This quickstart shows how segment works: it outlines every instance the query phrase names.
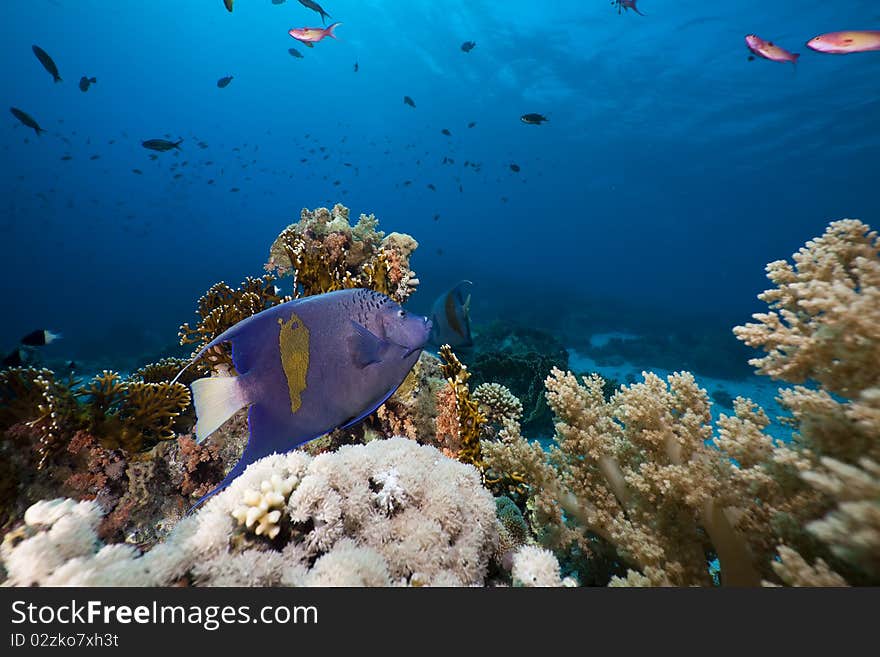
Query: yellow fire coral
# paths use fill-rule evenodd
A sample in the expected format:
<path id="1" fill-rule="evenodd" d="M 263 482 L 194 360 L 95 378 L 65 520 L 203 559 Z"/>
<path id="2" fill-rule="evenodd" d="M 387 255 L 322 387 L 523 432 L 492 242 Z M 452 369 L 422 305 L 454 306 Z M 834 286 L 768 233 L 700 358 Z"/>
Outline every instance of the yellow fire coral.
<path id="1" fill-rule="evenodd" d="M 82 392 L 86 399 L 85 410 L 86 419 L 85 428 L 99 439 L 106 448 L 122 448 L 131 454 L 162 440 L 169 440 L 175 438 L 174 421 L 191 403 L 190 393 L 187 387 L 180 383 L 151 383 L 121 379 L 117 373 L 106 371 L 96 376 Z"/>
<path id="2" fill-rule="evenodd" d="M 460 362 L 448 344 L 440 347 L 440 356 L 442 361 L 441 370 L 447 381 L 447 388 L 454 400 L 457 417 L 457 421 L 451 429 L 457 433 L 452 440 L 458 447 L 456 458 L 462 462 L 472 464 L 482 471 L 486 468 L 481 455 L 480 441 L 481 427 L 486 423 L 486 418 L 479 410 L 478 403 L 472 399 L 467 382 L 470 377 L 467 367 Z"/>
<path id="3" fill-rule="evenodd" d="M 185 322 L 179 329 L 180 345 L 195 344 L 197 352 L 225 331 L 244 319 L 273 306 L 288 301 L 290 297 L 280 296 L 275 285 L 275 276 L 265 275 L 259 278 L 247 277 L 236 290 L 221 281 L 215 284 L 199 299 L 196 313 L 201 318 L 194 328 Z M 218 369 L 232 370 L 231 350 L 228 345 L 218 345 L 203 357 L 202 362 Z"/>

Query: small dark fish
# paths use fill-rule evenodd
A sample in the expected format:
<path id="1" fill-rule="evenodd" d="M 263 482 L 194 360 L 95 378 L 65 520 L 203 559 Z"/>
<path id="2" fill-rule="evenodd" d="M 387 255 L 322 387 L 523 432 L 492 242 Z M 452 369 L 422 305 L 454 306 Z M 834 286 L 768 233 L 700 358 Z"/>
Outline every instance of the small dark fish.
<path id="1" fill-rule="evenodd" d="M 414 101 L 411 97 L 407 96 L 404 96 L 403 100 L 404 104 L 408 105 L 414 108 L 416 107 L 416 105 Z"/>
<path id="2" fill-rule="evenodd" d="M 55 83 L 61 82 L 63 80 L 59 75 L 58 68 L 53 60 L 43 49 L 36 45 L 32 45 L 32 50 L 42 65 L 53 77 Z"/>
<path id="3" fill-rule="evenodd" d="M 155 154 L 150 154 L 149 157 L 152 160 L 156 160 L 158 157 L 158 155 L 154 153 Z"/>
<path id="4" fill-rule="evenodd" d="M 476 45 L 476 43 L 472 41 L 465 41 L 461 46 L 461 50 L 465 52 L 465 53 L 469 53 Z"/>
<path id="5" fill-rule="evenodd" d="M 404 182 L 404 186 L 409 186 L 413 183 L 412 182 L 411 180 L 407 180 L 405 181 Z"/>
<path id="6" fill-rule="evenodd" d="M 183 174 L 179 173 L 178 173 L 173 176 L 173 178 L 176 180 L 181 178 Z"/>
<path id="7" fill-rule="evenodd" d="M 478 124 L 475 122 L 469 122 L 467 126 L 468 128 L 472 128 L 476 126 Z"/>
<path id="8" fill-rule="evenodd" d="M 65 155 L 60 158 L 63 161 L 68 161 L 73 159 L 71 155 Z"/>
<path id="9" fill-rule="evenodd" d="M 359 66 L 358 62 L 355 62 L 353 68 L 353 70 L 356 74 L 359 70 Z"/>
<path id="10" fill-rule="evenodd" d="M 213 185 L 215 181 L 213 180 L 215 179 L 209 179 L 207 182 L 208 185 Z"/>
<path id="11" fill-rule="evenodd" d="M 288 53 L 292 56 L 296 58 L 302 58 L 304 57 L 296 48 L 290 47 L 292 48 L 288 48 Z"/>
<path id="12" fill-rule="evenodd" d="M 440 218 L 440 214 L 435 214 L 433 218 L 434 221 L 438 221 Z"/>
<path id="13" fill-rule="evenodd" d="M 512 162 L 509 166 L 512 172 L 520 172 L 521 169 L 520 168 L 517 164 L 513 163 Z"/>
<path id="14" fill-rule="evenodd" d="M 447 136 L 451 136 L 451 132 L 447 129 L 442 129 L 441 132 L 442 134 Z"/>
<path id="15" fill-rule="evenodd" d="M 78 370 L 79 368 L 78 364 L 74 361 L 70 360 L 66 365 L 67 370 L 72 372 Z"/>
<path id="16" fill-rule="evenodd" d="M 132 172 L 136 174 L 141 175 L 143 174 L 143 171 L 137 168 L 133 168 L 132 171 Z"/>
<path id="17" fill-rule="evenodd" d="M 40 329 L 30 333 L 21 338 L 20 343 L 27 346 L 44 346 L 49 344 L 62 337 L 60 333 L 55 333 L 49 330 Z"/>
<path id="18" fill-rule="evenodd" d="M 279 5 L 284 4 L 285 0 L 272 0 L 272 4 L 275 5 Z"/>
<path id="19" fill-rule="evenodd" d="M 151 139 L 142 142 L 143 147 L 151 150 L 163 152 L 173 149 L 179 149 L 181 142 L 182 144 L 183 138 L 175 142 L 165 139 Z"/>
<path id="20" fill-rule="evenodd" d="M 427 183 L 427 188 L 433 191 L 436 191 L 436 187 L 433 184 L 429 183 L 428 185 Z"/>
<path id="21" fill-rule="evenodd" d="M 224 76 L 219 79 L 216 84 L 218 88 L 224 88 L 228 86 L 232 80 L 234 76 Z"/>
<path id="22" fill-rule="evenodd" d="M 241 190 L 237 187 L 233 187 L 228 191 L 233 192 L 238 192 Z"/>
<path id="23" fill-rule="evenodd" d="M 329 14 L 325 12 L 321 6 L 311 0 L 299 0 L 300 4 L 320 14 L 322 19 L 322 23 L 324 23 L 326 18 L 330 18 Z"/>
<path id="24" fill-rule="evenodd" d="M 549 120 L 541 114 L 533 113 L 529 113 L 521 116 L 521 121 L 527 124 L 534 125 L 538 125 Z"/>
<path id="25" fill-rule="evenodd" d="M 223 0 L 225 6 L 228 11 L 228 12 L 232 12 L 233 8 L 234 0 Z"/>
<path id="26" fill-rule="evenodd" d="M 100 159 L 100 155 L 96 154 L 91 156 L 90 157 L 89 159 L 93 161 L 96 160 Z"/>
<path id="27" fill-rule="evenodd" d="M 4 357 L 0 366 L 5 367 L 22 367 L 28 363 L 28 352 L 20 347 L 18 347 Z"/>
<path id="28" fill-rule="evenodd" d="M 35 120 L 30 115 L 19 109 L 11 106 L 10 111 L 21 123 L 27 127 L 34 129 L 37 135 L 39 135 L 46 130 L 41 128 Z"/>
<path id="29" fill-rule="evenodd" d="M 82 76 L 79 82 L 79 89 L 83 92 L 87 92 L 91 84 L 95 84 L 97 81 L 96 77 L 92 77 Z"/>

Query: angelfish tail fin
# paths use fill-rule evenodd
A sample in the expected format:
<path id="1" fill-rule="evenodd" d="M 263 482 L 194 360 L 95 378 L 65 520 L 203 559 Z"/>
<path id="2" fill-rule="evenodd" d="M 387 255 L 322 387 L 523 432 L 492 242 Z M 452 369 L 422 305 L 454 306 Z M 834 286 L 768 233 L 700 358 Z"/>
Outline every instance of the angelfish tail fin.
<path id="1" fill-rule="evenodd" d="M 201 443 L 228 420 L 235 413 L 249 403 L 239 377 L 209 377 L 196 380 L 191 384 L 193 403 L 197 417 L 195 428 L 195 435 L 197 443 Z"/>

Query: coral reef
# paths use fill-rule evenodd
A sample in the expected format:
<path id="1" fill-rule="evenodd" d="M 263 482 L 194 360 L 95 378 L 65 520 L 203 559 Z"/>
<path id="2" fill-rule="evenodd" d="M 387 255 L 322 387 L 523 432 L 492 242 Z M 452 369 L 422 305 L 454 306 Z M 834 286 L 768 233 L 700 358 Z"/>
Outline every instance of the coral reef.
<path id="1" fill-rule="evenodd" d="M 386 234 L 377 230 L 378 222 L 374 215 L 362 215 L 355 226 L 349 224 L 349 209 L 337 203 L 332 209 L 302 210 L 300 221 L 287 227 L 272 244 L 265 269 L 280 276 L 293 275 L 293 297 L 301 297 L 354 287 L 365 287 L 385 294 L 402 304 L 415 290 L 419 282 L 409 265 L 409 257 L 419 245 L 411 236 L 399 233 Z"/>
<path id="2" fill-rule="evenodd" d="M 760 373 L 791 384 L 778 392 L 791 434 L 784 442 L 770 435 L 768 414 L 755 402 L 717 390 L 711 397 L 726 410 L 713 424 L 710 396 L 687 371 L 662 378 L 650 372 L 622 385 L 568 372 L 566 350 L 539 331 L 491 328 L 479 337 L 469 368 L 445 345 L 437 358 L 425 352 L 396 393 L 361 425 L 332 433 L 289 453 L 261 459 L 190 517 L 183 514 L 195 499 L 211 490 L 238 459 L 247 437 L 246 411 L 241 411 L 200 446 L 188 435 L 193 420 L 186 386 L 169 382 L 187 361 L 166 358 L 125 378 L 109 370 L 84 383 L 33 367 L 0 370 L 0 482 L 6 585 L 447 586 L 451 585 L 772 586 L 877 585 L 880 573 L 880 238 L 860 221 L 831 223 L 823 236 L 807 243 L 792 259 L 767 266 L 772 288 L 760 296 L 770 308 L 733 332 L 740 341 L 765 353 L 750 362 Z M 375 217 L 363 216 L 353 228 L 343 205 L 304 214 L 273 243 L 267 267 L 279 276 L 294 274 L 294 297 L 355 285 L 367 285 L 404 300 L 415 288 L 408 258 L 417 244 L 406 235 L 379 233 Z M 199 303 L 202 321 L 181 336 L 201 346 L 240 319 L 284 300 L 269 274 L 234 290 L 218 283 Z M 230 370 L 229 353 L 218 349 L 207 362 L 215 370 Z M 548 436 L 551 422 L 555 441 L 549 451 L 524 436 Z M 186 370 L 184 383 L 205 372 Z"/>
<path id="3" fill-rule="evenodd" d="M 25 525 L 7 535 L 0 552 L 10 585 L 166 585 L 181 581 L 209 585 L 482 585 L 497 547 L 495 505 L 474 468 L 443 457 L 436 449 L 399 437 L 359 446 L 351 446 L 313 458 L 299 452 L 270 456 L 253 464 L 225 490 L 211 499 L 195 515 L 181 520 L 165 541 L 142 553 L 129 544 L 102 544 L 96 532 L 102 513 L 97 503 L 57 500 L 35 504 L 25 513 Z M 274 494 L 273 476 L 282 490 L 293 487 L 285 505 L 271 500 L 281 513 L 270 524 L 273 536 L 251 534 L 236 522 L 237 511 L 260 487 Z"/>
<path id="4" fill-rule="evenodd" d="M 560 553 L 575 545 L 583 554 L 595 556 L 586 566 L 601 567 L 594 559 L 606 545 L 630 568 L 625 577 L 612 577 L 613 585 L 658 585 L 711 584 L 709 562 L 717 557 L 722 583 L 859 584 L 876 583 L 880 508 L 877 483 L 880 416 L 877 412 L 880 338 L 880 261 L 876 234 L 858 221 L 833 222 L 824 236 L 807 244 L 795 257 L 795 267 L 782 262 L 770 264 L 768 277 L 779 286 L 761 295 L 774 312 L 754 316 L 760 323 L 736 328 L 737 337 L 769 354 L 752 362 L 761 372 L 794 383 L 813 382 L 819 389 L 798 386 L 780 391 L 780 403 L 792 413 L 787 420 L 794 430 L 789 443 L 780 443 L 765 432 L 770 420 L 751 400 L 735 398 L 733 415 L 722 414 L 713 432 L 707 394 L 688 373 L 676 373 L 665 380 L 645 372 L 644 382 L 622 387 L 606 401 L 599 376 L 583 377 L 582 382 L 556 369 L 547 380 L 547 399 L 557 418 L 556 445 L 547 458 L 537 443 L 530 444 L 514 432 L 502 441 L 482 444 L 486 463 L 497 472 L 522 472 L 528 485 L 528 519 L 539 543 Z"/>
<path id="5" fill-rule="evenodd" d="M 544 380 L 553 367 L 568 369 L 568 353 L 562 344 L 551 335 L 533 328 L 521 328 L 495 323 L 484 328 L 476 335 L 473 354 L 466 359 L 473 376 L 473 385 L 478 386 L 484 383 L 495 383 L 503 385 L 522 403 L 522 430 L 530 435 L 551 436 L 553 431 L 552 416 L 544 398 Z"/>

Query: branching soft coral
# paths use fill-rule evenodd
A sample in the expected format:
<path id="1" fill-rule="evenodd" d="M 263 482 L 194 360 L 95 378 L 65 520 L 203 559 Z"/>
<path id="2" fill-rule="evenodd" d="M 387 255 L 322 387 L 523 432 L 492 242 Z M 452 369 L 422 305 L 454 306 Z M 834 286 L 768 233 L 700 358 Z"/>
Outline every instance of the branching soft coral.
<path id="1" fill-rule="evenodd" d="M 744 540 L 733 528 L 727 508 L 739 501 L 725 485 L 732 465 L 718 452 L 705 444 L 712 432 L 708 397 L 688 373 L 673 374 L 666 381 L 645 372 L 644 382 L 623 387 L 607 402 L 603 395 L 603 381 L 599 376 L 584 377 L 581 384 L 573 375 L 554 369 L 546 381 L 548 402 L 557 419 L 556 445 L 546 461 L 538 445 L 529 446 L 520 436 L 499 444 L 483 443 L 488 463 L 501 473 L 519 467 L 530 487 L 529 507 L 533 526 L 540 529 L 539 540 L 548 547 L 564 551 L 574 541 L 586 554 L 596 549 L 598 537 L 614 545 L 624 560 L 643 571 L 663 572 L 665 580 L 678 585 L 711 583 L 707 562 L 716 554 L 722 563 L 722 576 L 727 584 L 756 585 L 760 582 Z"/>
<path id="2" fill-rule="evenodd" d="M 876 583 L 880 577 L 877 560 L 880 499 L 870 482 L 877 480 L 876 463 L 880 461 L 880 238 L 870 227 L 855 219 L 832 222 L 823 236 L 809 242 L 793 256 L 794 266 L 782 260 L 768 265 L 768 277 L 776 286 L 759 296 L 770 305 L 771 312 L 753 315 L 758 322 L 733 329 L 738 338 L 767 354 L 751 361 L 761 372 L 791 383 L 817 382 L 819 389 L 799 385 L 780 391 L 779 401 L 792 415 L 785 419 L 795 430 L 791 446 L 777 446 L 766 459 L 767 438 L 753 434 L 754 444 L 765 444 L 765 472 L 772 473 L 771 482 L 786 493 L 764 508 L 786 506 L 771 518 L 789 549 L 802 550 L 805 557 L 823 558 L 854 583 Z M 779 519 L 793 518 L 783 526 Z M 730 453 L 737 459 L 742 450 Z M 809 544 L 811 537 L 822 545 Z M 822 553 L 823 544 L 831 553 Z"/>
<path id="3" fill-rule="evenodd" d="M 767 265 L 767 277 L 777 286 L 758 296 L 770 306 L 770 312 L 754 314 L 757 321 L 734 329 L 736 336 L 748 345 L 766 351 L 766 356 L 749 361 L 762 374 L 794 383 L 814 380 L 829 392 L 851 398 L 868 389 L 880 387 L 880 239 L 875 231 L 859 220 L 832 221 L 822 237 L 810 241 L 793 256 L 794 266 L 781 259 Z"/>

